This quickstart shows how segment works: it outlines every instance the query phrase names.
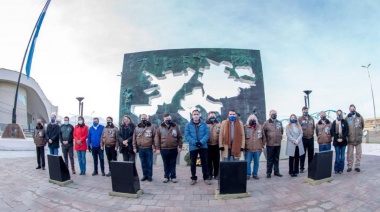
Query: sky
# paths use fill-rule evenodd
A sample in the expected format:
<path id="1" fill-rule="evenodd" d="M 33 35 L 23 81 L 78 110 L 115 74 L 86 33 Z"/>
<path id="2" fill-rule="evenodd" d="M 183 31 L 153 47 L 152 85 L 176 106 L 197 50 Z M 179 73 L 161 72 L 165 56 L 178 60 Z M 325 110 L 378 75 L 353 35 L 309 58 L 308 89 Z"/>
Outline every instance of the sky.
<path id="1" fill-rule="evenodd" d="M 380 106 L 380 50 L 379 46 L 380 30 L 377 23 L 380 18 L 380 2 L 376 0 L 337 0 L 331 1 L 309 0 L 274 0 L 270 1 L 248 0 L 231 1 L 203 0 L 186 1 L 170 0 L 96 0 L 52 0 L 41 28 L 35 50 L 31 72 L 31 76 L 37 81 L 53 104 L 59 106 L 58 115 L 76 114 L 78 110 L 78 101 L 74 98 L 84 96 L 84 114 L 103 117 L 112 116 L 117 119 L 119 111 L 120 75 L 122 70 L 123 54 L 144 51 L 166 49 L 191 48 L 236 48 L 260 50 L 264 77 L 265 94 L 267 112 L 272 109 L 278 110 L 279 118 L 288 118 L 291 113 L 300 114 L 304 103 L 303 90 L 312 90 L 310 97 L 310 112 L 332 109 L 343 109 L 346 113 L 350 104 L 355 104 L 358 112 L 366 118 L 374 117 L 371 90 L 367 70 L 361 66 L 371 64 L 369 68 L 371 76 L 376 105 Z M 42 0 L 0 0 L 0 67 L 19 71 L 22 59 L 27 43 L 36 21 L 46 1 Z"/>

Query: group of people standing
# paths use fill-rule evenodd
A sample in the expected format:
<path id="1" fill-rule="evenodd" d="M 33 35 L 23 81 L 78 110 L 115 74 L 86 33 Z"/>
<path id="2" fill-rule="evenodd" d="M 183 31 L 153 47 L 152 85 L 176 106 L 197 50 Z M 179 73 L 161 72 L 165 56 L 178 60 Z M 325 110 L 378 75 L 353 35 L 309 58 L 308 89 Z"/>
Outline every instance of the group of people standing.
<path id="1" fill-rule="evenodd" d="M 106 126 L 101 125 L 98 118 L 94 118 L 92 127 L 86 127 L 83 116 L 78 117 L 78 125 L 72 126 L 69 122 L 69 117 L 64 117 L 64 122 L 60 127 L 56 121 L 56 117 L 53 113 L 45 131 L 41 120 L 38 120 L 34 134 L 34 139 L 36 146 L 38 169 L 45 169 L 44 148 L 47 142 L 51 155 L 58 155 L 58 149 L 61 145 L 65 162 L 68 168 L 70 162 L 72 173 L 75 174 L 73 150 L 77 151 L 80 175 L 86 175 L 86 151 L 91 152 L 94 160 L 94 170 L 92 175 L 98 175 L 98 162 L 100 162 L 100 169 L 102 176 L 111 176 L 111 170 L 106 175 L 104 164 L 104 151 L 107 157 L 108 165 L 113 161 L 117 161 L 117 151 L 122 154 L 124 161 L 135 161 L 137 153 L 140 159 L 143 174 L 142 181 L 152 181 L 153 173 L 153 154 L 161 155 L 164 167 L 164 183 L 172 182 L 177 183 L 176 169 L 177 157 L 182 150 L 182 136 L 179 126 L 172 119 L 170 114 L 164 114 L 162 123 L 156 128 L 149 120 L 147 114 L 140 114 L 139 124 L 134 124 L 132 118 L 128 115 L 124 115 L 120 129 L 114 125 L 112 117 L 108 117 Z M 229 111 L 228 118 L 220 123 L 216 118 L 216 112 L 209 112 L 207 120 L 203 121 L 198 110 L 193 110 L 191 121 L 185 125 L 185 138 L 189 145 L 189 151 L 191 162 L 191 185 L 196 184 L 198 178 L 196 174 L 196 163 L 199 156 L 201 160 L 203 179 L 205 184 L 210 185 L 212 179 L 218 179 L 220 157 L 224 161 L 237 161 L 243 156 L 247 162 L 247 181 L 251 178 L 259 179 L 258 174 L 260 157 L 266 146 L 267 167 L 266 177 L 271 178 L 272 170 L 275 176 L 282 177 L 279 168 L 279 160 L 284 130 L 282 124 L 277 118 L 277 111 L 271 110 L 269 114 L 270 118 L 260 125 L 257 117 L 253 114 L 249 116 L 245 124 L 238 118 L 234 110 Z M 348 144 L 347 164 L 349 173 L 353 166 L 353 152 L 356 148 L 356 157 L 355 170 L 360 173 L 361 141 L 364 125 L 364 121 L 361 115 L 356 112 L 355 105 L 350 105 L 350 112 L 344 120 L 342 110 L 337 110 L 337 119 L 331 123 L 326 117 L 325 111 L 320 113 L 320 119 L 317 124 L 308 113 L 308 107 L 302 107 L 302 116 L 297 119 L 296 115 L 292 114 L 286 127 L 287 142 L 286 153 L 289 157 L 289 174 L 294 177 L 305 169 L 305 155 L 308 154 L 308 165 L 313 160 L 314 150 L 314 132 L 318 137 L 319 151 L 331 150 L 331 143 L 335 146 L 336 158 L 334 167 L 335 173 L 342 173 L 344 168 L 345 149 Z"/>

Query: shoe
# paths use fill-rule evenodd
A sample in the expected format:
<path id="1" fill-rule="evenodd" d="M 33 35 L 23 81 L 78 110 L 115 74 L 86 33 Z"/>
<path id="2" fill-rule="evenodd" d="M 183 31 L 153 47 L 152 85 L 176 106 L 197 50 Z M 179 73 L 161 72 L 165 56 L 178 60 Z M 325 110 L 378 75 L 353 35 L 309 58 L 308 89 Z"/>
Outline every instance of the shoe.
<path id="1" fill-rule="evenodd" d="M 105 175 L 108 177 L 112 176 L 111 175 L 111 172 L 110 171 Z"/>
<path id="2" fill-rule="evenodd" d="M 250 178 L 250 176 L 247 176 L 247 180 L 251 179 Z"/>
<path id="3" fill-rule="evenodd" d="M 174 183 L 177 183 L 179 181 L 175 178 L 170 180 Z"/>
<path id="4" fill-rule="evenodd" d="M 37 166 L 39 167 L 36 167 L 36 169 L 41 169 L 41 166 Z"/>
<path id="5" fill-rule="evenodd" d="M 266 178 L 267 176 L 267 178 L 271 178 L 271 174 L 267 174 Z"/>
<path id="6" fill-rule="evenodd" d="M 82 173 L 81 171 L 79 175 L 83 175 L 83 171 Z"/>
<path id="7" fill-rule="evenodd" d="M 252 178 L 253 178 L 257 180 L 260 178 L 257 176 L 252 176 Z"/>
<path id="8" fill-rule="evenodd" d="M 94 171 L 92 174 L 92 176 L 99 175 L 97 174 L 99 173 Z"/>
<path id="9" fill-rule="evenodd" d="M 336 174 L 338 174 L 338 171 L 333 172 Z"/>
<path id="10" fill-rule="evenodd" d="M 84 170 L 82 175 L 85 175 L 85 171 Z"/>
<path id="11" fill-rule="evenodd" d="M 45 167 L 42 167 L 42 170 L 45 170 Z"/>
<path id="12" fill-rule="evenodd" d="M 152 179 L 150 178 L 149 177 L 148 182 L 152 182 Z"/>
<path id="13" fill-rule="evenodd" d="M 297 177 L 297 174 L 294 174 L 294 177 Z"/>
<path id="14" fill-rule="evenodd" d="M 105 176 L 105 174 L 106 173 L 102 172 L 102 176 Z"/>
<path id="15" fill-rule="evenodd" d="M 196 184 L 196 180 L 191 180 L 190 185 L 195 185 Z"/>
<path id="16" fill-rule="evenodd" d="M 167 179 L 166 177 L 163 181 L 163 183 L 168 183 L 169 181 L 168 177 Z"/>
<path id="17" fill-rule="evenodd" d="M 76 174 L 76 172 L 74 168 L 72 168 L 72 174 Z"/>
<path id="18" fill-rule="evenodd" d="M 275 173 L 274 175 L 280 177 L 281 177 L 284 176 L 279 173 Z"/>
<path id="19" fill-rule="evenodd" d="M 347 171 L 347 172 L 351 172 L 352 170 L 352 168 L 348 168 Z"/>
<path id="20" fill-rule="evenodd" d="M 214 178 L 215 180 L 219 180 L 219 176 L 215 176 Z"/>
<path id="21" fill-rule="evenodd" d="M 209 175 L 208 180 L 212 180 L 213 178 L 214 177 L 210 176 Z"/>
<path id="22" fill-rule="evenodd" d="M 144 177 L 140 180 L 143 181 L 145 181 L 149 178 L 146 176 L 142 176 Z"/>
<path id="23" fill-rule="evenodd" d="M 360 168 L 355 168 L 355 171 L 360 172 Z"/>
<path id="24" fill-rule="evenodd" d="M 211 185 L 211 181 L 207 180 L 204 180 L 204 183 L 207 185 Z"/>
<path id="25" fill-rule="evenodd" d="M 342 174 L 343 172 L 344 171 L 339 171 L 338 174 Z"/>
<path id="26" fill-rule="evenodd" d="M 300 169 L 300 173 L 304 173 L 304 169 Z"/>
<path id="27" fill-rule="evenodd" d="M 294 174 L 290 174 L 291 177 L 294 177 Z"/>

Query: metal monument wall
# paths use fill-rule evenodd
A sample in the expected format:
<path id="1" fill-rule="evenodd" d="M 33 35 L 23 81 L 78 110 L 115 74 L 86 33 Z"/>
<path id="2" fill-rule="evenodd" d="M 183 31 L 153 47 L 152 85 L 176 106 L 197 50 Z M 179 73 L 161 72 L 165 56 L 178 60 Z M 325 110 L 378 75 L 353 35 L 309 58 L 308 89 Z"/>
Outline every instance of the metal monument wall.
<path id="1" fill-rule="evenodd" d="M 170 113 L 174 122 L 178 124 L 183 132 L 186 124 L 191 118 L 191 112 L 195 109 L 200 109 L 202 119 L 207 119 L 207 112 L 216 111 L 219 122 L 227 117 L 229 109 L 235 109 L 244 124 L 250 114 L 255 113 L 258 117 L 260 123 L 264 122 L 266 113 L 265 108 L 265 101 L 263 75 L 260 54 L 259 50 L 205 48 L 207 49 L 184 49 L 164 50 L 141 52 L 125 54 L 124 59 L 120 95 L 120 121 L 125 114 L 132 116 L 136 124 L 141 113 L 148 114 L 151 122 L 157 126 L 162 122 L 164 113 Z"/>

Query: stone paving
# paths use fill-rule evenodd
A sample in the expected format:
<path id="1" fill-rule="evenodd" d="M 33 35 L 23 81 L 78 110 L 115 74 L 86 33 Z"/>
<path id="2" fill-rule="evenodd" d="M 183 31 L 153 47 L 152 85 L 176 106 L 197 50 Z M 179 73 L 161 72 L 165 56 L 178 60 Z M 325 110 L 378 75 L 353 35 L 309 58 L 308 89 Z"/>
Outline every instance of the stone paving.
<path id="1" fill-rule="evenodd" d="M 0 158 L 0 211 L 197 211 L 316 211 L 380 211 L 380 173 L 379 156 L 362 155 L 362 172 L 358 173 L 354 171 L 337 175 L 333 174 L 334 180 L 330 183 L 314 186 L 304 183 L 307 173 L 300 174 L 298 178 L 291 178 L 287 173 L 287 160 L 280 160 L 280 171 L 285 175 L 281 178 L 272 176 L 270 180 L 265 177 L 265 162 L 260 163 L 259 180 L 249 179 L 248 184 L 248 190 L 251 194 L 251 197 L 241 199 L 215 200 L 214 193 L 217 186 L 217 181 L 213 180 L 211 185 L 205 185 L 202 180 L 198 180 L 197 184 L 193 186 L 189 185 L 190 179 L 190 168 L 185 166 L 177 166 L 177 175 L 179 180 L 178 184 L 170 183 L 166 184 L 162 183 L 163 169 L 162 165 L 155 165 L 153 182 L 141 182 L 141 187 L 145 193 L 138 199 L 108 196 L 108 193 L 111 189 L 111 178 L 99 176 L 91 176 L 93 165 L 91 157 L 87 153 L 87 173 L 84 177 L 77 174 L 72 176 L 74 183 L 61 187 L 48 182 L 48 171 L 36 170 L 35 157 Z M 198 177 L 201 177 L 201 168 L 197 168 Z M 141 176 L 141 167 L 137 165 L 139 176 Z M 11 154 L 18 154 L 16 150 Z"/>

